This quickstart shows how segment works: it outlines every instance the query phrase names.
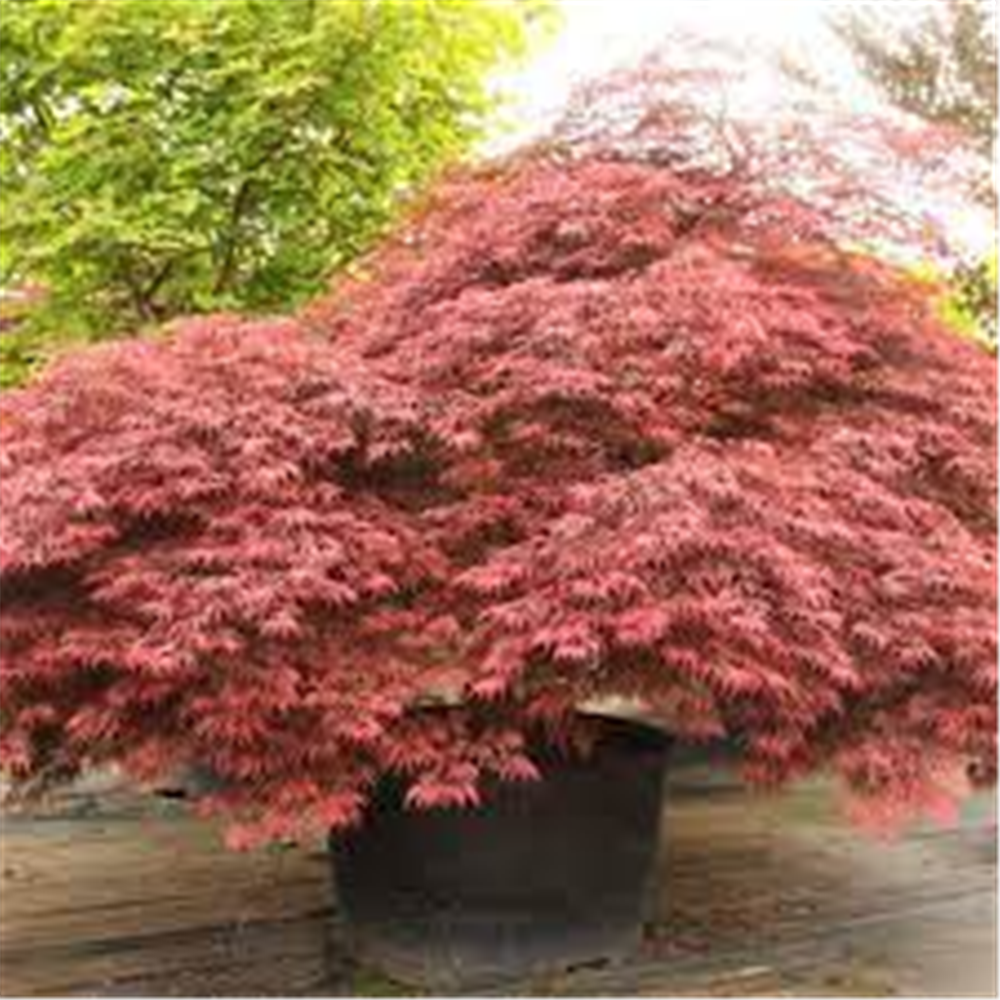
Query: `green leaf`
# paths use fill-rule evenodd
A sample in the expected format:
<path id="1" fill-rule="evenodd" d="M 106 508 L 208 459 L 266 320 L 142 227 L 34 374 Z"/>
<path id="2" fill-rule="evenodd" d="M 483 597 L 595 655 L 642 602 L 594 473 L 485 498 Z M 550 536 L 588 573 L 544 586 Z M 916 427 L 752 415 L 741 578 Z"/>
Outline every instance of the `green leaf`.
<path id="1" fill-rule="evenodd" d="M 419 188 L 472 146 L 494 108 L 486 77 L 494 69 L 520 56 L 552 26 L 552 0 L 170 0 L 0 0 L 0 42 L 4 55 L 0 92 L 0 183 L 3 189 L 0 272 L 6 285 L 42 286 L 47 293 L 31 313 L 32 358 L 46 355 L 45 340 L 102 337 L 140 330 L 183 312 L 228 308 L 265 312 L 290 308 L 325 285 L 331 272 L 366 250 Z"/>

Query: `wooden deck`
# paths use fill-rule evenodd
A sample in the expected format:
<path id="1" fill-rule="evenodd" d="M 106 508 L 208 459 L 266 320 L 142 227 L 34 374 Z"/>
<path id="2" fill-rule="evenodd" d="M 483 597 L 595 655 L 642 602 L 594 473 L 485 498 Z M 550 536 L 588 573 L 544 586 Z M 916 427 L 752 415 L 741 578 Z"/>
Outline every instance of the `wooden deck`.
<path id="1" fill-rule="evenodd" d="M 753 796 L 703 767 L 679 768 L 672 780 L 659 916 L 643 951 L 618 964 L 577 969 L 541 981 L 496 984 L 497 995 L 942 996 L 996 996 L 996 849 L 995 800 L 985 796 L 969 804 L 959 829 L 920 829 L 893 843 L 876 842 L 846 828 L 822 783 L 773 796 Z M 0 909 L 0 993 L 5 996 L 393 995 L 413 992 L 370 971 L 352 968 L 340 947 L 325 858 L 317 846 L 237 855 L 222 849 L 217 830 L 187 817 L 181 805 L 114 791 L 66 796 L 47 810 L 5 816 L 2 831 L 2 905 Z"/>

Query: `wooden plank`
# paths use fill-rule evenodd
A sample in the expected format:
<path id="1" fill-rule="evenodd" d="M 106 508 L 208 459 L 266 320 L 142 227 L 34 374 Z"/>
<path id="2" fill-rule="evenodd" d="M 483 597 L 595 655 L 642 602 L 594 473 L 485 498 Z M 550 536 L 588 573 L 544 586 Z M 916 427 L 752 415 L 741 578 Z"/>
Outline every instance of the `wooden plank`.
<path id="1" fill-rule="evenodd" d="M 881 843 L 846 828 L 828 789 L 819 782 L 776 796 L 752 796 L 717 774 L 683 767 L 671 780 L 658 912 L 643 950 L 624 962 L 477 989 L 486 994 L 735 996 L 996 995 L 996 851 L 994 799 L 982 797 L 954 830 L 918 829 L 897 842 Z M 0 837 L 3 901 L 0 911 L 0 991 L 4 996 L 337 995 L 391 992 L 400 988 L 346 962 L 321 845 L 239 854 L 224 850 L 217 828 L 189 817 L 182 809 L 114 789 L 90 795 L 70 796 L 40 811 L 5 817 Z"/>
<path id="2" fill-rule="evenodd" d="M 120 991 L 172 995 L 181 984 L 228 984 L 239 992 L 281 993 L 287 985 L 325 979 L 330 906 L 329 875 L 325 857 L 317 848 L 240 854 L 224 850 L 218 830 L 187 815 L 184 811 L 133 798 L 123 810 L 119 801 L 78 815 L 51 814 L 8 817 L 2 830 L 4 904 L 0 913 L 0 943 L 4 995 L 115 994 Z"/>

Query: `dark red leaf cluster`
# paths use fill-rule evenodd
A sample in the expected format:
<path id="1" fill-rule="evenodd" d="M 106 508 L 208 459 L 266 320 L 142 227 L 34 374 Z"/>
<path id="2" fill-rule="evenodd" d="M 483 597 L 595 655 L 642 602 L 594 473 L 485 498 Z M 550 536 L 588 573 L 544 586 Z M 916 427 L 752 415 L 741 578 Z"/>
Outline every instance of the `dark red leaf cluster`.
<path id="1" fill-rule="evenodd" d="M 386 772 L 407 774 L 415 807 L 474 804 L 482 776 L 534 780 L 530 739 L 576 740 L 575 707 L 610 697 L 636 701 L 683 737 L 725 735 L 739 744 L 751 778 L 771 783 L 830 766 L 880 812 L 941 805 L 957 763 L 993 761 L 996 717 L 994 381 L 991 361 L 938 326 L 920 290 L 891 271 L 812 237 L 788 203 L 753 195 L 731 178 L 595 160 L 567 163 L 534 159 L 452 183 L 364 272 L 296 319 L 271 323 L 219 316 L 184 325 L 168 340 L 101 347 L 68 358 L 35 386 L 3 398 L 3 734 L 6 765 L 27 779 L 71 774 L 86 764 L 113 760 L 142 775 L 193 765 L 213 772 L 220 790 L 205 803 L 242 816 L 235 839 L 279 837 L 356 820 L 370 785 Z"/>

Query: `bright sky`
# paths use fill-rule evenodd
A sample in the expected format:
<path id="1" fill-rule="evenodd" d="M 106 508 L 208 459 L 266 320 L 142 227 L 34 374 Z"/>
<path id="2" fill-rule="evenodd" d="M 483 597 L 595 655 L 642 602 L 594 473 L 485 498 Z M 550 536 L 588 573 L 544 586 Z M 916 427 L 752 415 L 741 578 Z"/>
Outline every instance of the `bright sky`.
<path id="1" fill-rule="evenodd" d="M 564 24 L 557 39 L 528 68 L 512 77 L 507 85 L 516 98 L 512 111 L 525 131 L 536 128 L 561 105 L 572 86 L 584 78 L 601 75 L 616 66 L 633 62 L 662 44 L 666 36 L 678 29 L 692 30 L 707 37 L 742 42 L 757 49 L 778 49 L 800 58 L 824 72 L 833 72 L 851 85 L 858 80 L 826 22 L 832 13 L 856 4 L 878 2 L 884 7 L 886 0 L 834 0 L 561 0 Z M 901 11 L 926 4 L 929 0 L 892 0 L 893 7 Z"/>

